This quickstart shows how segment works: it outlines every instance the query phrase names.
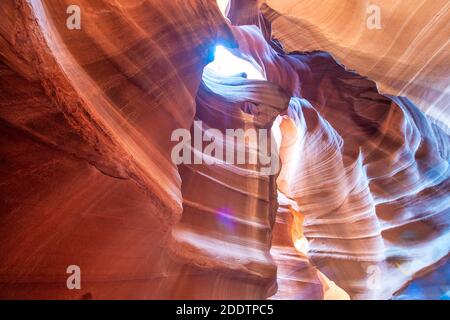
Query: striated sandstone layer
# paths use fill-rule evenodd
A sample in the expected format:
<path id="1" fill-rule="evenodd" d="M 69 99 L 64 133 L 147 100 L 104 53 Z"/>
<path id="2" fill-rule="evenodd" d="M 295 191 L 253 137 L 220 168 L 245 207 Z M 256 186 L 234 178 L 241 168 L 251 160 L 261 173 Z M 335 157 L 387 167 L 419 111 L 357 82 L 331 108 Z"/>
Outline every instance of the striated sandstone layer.
<path id="1" fill-rule="evenodd" d="M 0 234 L 0 298 L 131 299 L 179 298 L 264 299 L 388 299 L 413 279 L 431 283 L 426 273 L 446 263 L 450 240 L 449 177 L 448 92 L 448 2 L 408 4 L 404 0 L 382 5 L 385 29 L 377 30 L 376 38 L 361 26 L 366 1 L 263 1 L 220 1 L 220 8 L 214 0 L 176 0 L 78 1 L 83 21 L 79 30 L 69 30 L 66 25 L 68 0 L 2 0 L 0 7 L 4 19 L 0 24 L 0 129 L 1 133 Z M 176 129 L 214 133 L 214 144 L 222 150 L 228 145 L 222 134 L 228 129 L 266 129 L 271 152 L 279 157 L 274 171 L 264 171 L 260 165 L 219 162 L 209 163 L 203 144 L 191 144 L 189 154 L 207 162 L 175 165 L 171 156 L 175 143 L 170 137 Z M 251 79 L 243 74 L 225 76 L 207 67 L 218 43 L 260 70 L 263 79 Z M 68 290 L 66 267 L 77 264 L 82 270 L 82 290 Z M 248 156 L 260 152 L 258 143 L 247 141 L 233 146 Z M 195 121 L 203 121 L 200 130 Z"/>
<path id="2" fill-rule="evenodd" d="M 443 122 L 447 127 L 450 123 L 449 92 L 449 68 L 448 58 L 450 54 L 450 3 L 446 0 L 394 0 L 390 1 L 376 0 L 326 0 L 322 1 L 308 0 L 301 1 L 293 0 L 266 0 L 267 5 L 263 9 L 264 14 L 271 23 L 274 36 L 281 41 L 288 51 L 300 51 L 323 50 L 329 52 L 347 67 L 375 81 L 381 92 L 396 95 L 407 96 L 422 110 L 439 122 Z M 373 6 L 379 7 L 380 19 L 380 28 L 371 29 L 367 25 L 374 12 Z"/>

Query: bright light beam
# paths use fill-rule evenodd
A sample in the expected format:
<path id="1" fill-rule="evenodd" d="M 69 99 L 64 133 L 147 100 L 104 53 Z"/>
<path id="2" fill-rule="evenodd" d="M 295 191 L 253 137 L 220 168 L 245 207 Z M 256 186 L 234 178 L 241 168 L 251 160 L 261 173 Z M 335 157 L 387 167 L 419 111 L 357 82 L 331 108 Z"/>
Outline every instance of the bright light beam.
<path id="1" fill-rule="evenodd" d="M 221 11 L 224 17 L 226 17 L 226 10 L 229 4 L 229 1 L 231 0 L 217 0 L 217 1 L 219 8 Z"/>
<path id="2" fill-rule="evenodd" d="M 229 76 L 236 75 L 242 73 L 246 73 L 248 79 L 265 80 L 265 79 L 260 70 L 259 70 L 249 62 L 234 55 L 224 47 L 220 45 L 217 45 L 215 50 L 214 61 L 210 63 L 207 67 L 219 74 L 225 76 Z"/>

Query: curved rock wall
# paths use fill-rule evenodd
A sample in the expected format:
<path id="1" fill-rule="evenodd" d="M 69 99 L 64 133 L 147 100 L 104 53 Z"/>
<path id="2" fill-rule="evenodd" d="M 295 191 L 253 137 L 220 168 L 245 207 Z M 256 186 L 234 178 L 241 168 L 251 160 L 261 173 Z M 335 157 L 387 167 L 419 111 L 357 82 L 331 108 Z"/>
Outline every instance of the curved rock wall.
<path id="1" fill-rule="evenodd" d="M 35 1 L 4 0 L 0 8 L 7 18 L 0 22 L 0 126 L 1 134 L 0 296 L 6 298 L 233 298 L 237 299 L 260 298 L 390 298 L 403 286 L 446 259 L 449 251 L 449 142 L 444 119 L 439 125 L 422 110 L 446 114 L 446 69 L 442 66 L 447 50 L 429 39 L 432 31 L 441 37 L 447 5 L 436 1 L 425 15 L 418 15 L 424 26 L 414 41 L 428 41 L 431 46 L 412 62 L 414 45 L 401 52 L 406 42 L 392 40 L 391 50 L 371 54 L 370 36 L 350 26 L 356 26 L 356 16 L 347 16 L 351 33 L 335 35 L 331 32 L 348 26 L 341 21 L 320 22 L 325 11 L 311 11 L 306 1 L 293 5 L 293 1 L 230 1 L 227 22 L 213 0 L 81 1 L 82 29 L 70 31 L 66 25 L 68 0 Z M 276 136 L 281 167 L 267 174 L 254 165 L 227 163 L 174 165 L 170 155 L 175 144 L 170 135 L 177 129 L 195 130 L 194 119 L 203 121 L 202 134 L 208 129 L 270 129 L 266 138 Z M 266 80 L 251 80 L 242 75 L 224 77 L 204 68 L 212 59 L 212 52 L 218 42 L 261 69 Z M 354 70 L 372 77 L 392 94 L 407 93 L 420 104 L 421 111 L 409 99 L 380 94 L 375 83 L 338 63 L 331 54 L 323 51 L 299 52 L 299 50 L 326 49 Z M 82 268 L 83 286 L 81 291 L 66 290 L 66 267 L 75 264 Z M 378 43 L 392 38 L 392 30 L 403 29 L 393 14 L 387 29 L 379 31 Z M 248 155 L 259 151 L 258 146 L 249 141 L 234 146 Z M 328 5 L 344 16 L 351 2 L 328 1 Z M 392 13 L 406 5 L 398 1 L 383 8 Z M 206 157 L 202 146 L 194 145 L 189 152 Z M 213 141 L 222 148 L 227 142 L 219 138 Z M 299 17 L 311 20 L 302 28 Z"/>
<path id="2" fill-rule="evenodd" d="M 382 93 L 405 96 L 411 99 L 420 109 L 448 127 L 450 123 L 448 65 L 450 26 L 450 3 L 445 0 L 428 0 L 424 1 L 396 0 L 391 1 L 373 0 L 327 0 L 318 2 L 313 0 L 300 1 L 294 0 L 267 0 L 263 10 L 266 17 L 272 22 L 273 35 L 280 40 L 288 51 L 300 51 L 323 50 L 329 52 L 347 67 L 375 81 Z M 379 11 L 380 28 L 373 28 L 373 16 Z"/>

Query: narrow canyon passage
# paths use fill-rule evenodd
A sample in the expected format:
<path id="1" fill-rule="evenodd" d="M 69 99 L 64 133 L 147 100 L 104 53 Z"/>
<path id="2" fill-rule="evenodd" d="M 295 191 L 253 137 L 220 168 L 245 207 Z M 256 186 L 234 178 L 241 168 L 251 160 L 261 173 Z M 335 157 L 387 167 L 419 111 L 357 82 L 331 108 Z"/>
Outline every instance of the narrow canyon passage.
<path id="1" fill-rule="evenodd" d="M 311 1 L 251 0 L 246 1 L 178 0 L 77 1 L 81 12 L 81 28 L 67 28 L 69 0 L 3 0 L 0 9 L 7 16 L 0 24 L 0 167 L 0 298 L 87 299 L 390 299 L 416 295 L 411 288 L 423 287 L 422 295 L 438 298 L 450 290 L 448 278 L 437 285 L 433 271 L 446 275 L 450 242 L 448 81 L 448 48 L 434 38 L 447 39 L 443 26 L 450 11 L 447 1 L 423 2 L 427 12 L 410 17 L 403 10 L 407 0 L 397 0 L 383 8 L 388 12 L 385 29 L 376 30 L 375 38 L 357 24 L 367 3 L 362 1 L 355 14 L 347 13 L 349 1 L 330 1 L 313 15 Z M 67 290 L 67 267 L 75 265 L 82 269 L 81 289 Z M 403 30 L 414 46 L 403 48 L 407 40 L 389 42 L 389 48 L 381 48 L 383 40 L 397 37 L 393 30 Z M 419 32 L 410 24 L 413 19 L 423 29 Z"/>

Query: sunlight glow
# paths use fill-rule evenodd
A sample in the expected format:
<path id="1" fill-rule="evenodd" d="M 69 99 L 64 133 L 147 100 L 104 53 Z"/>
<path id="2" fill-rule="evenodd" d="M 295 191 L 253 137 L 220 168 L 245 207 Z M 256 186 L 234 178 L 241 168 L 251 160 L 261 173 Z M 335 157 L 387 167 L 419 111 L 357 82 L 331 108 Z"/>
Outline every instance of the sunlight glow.
<path id="1" fill-rule="evenodd" d="M 224 16 L 225 18 L 226 16 L 227 7 L 229 6 L 229 4 L 230 0 L 217 0 L 218 5 L 221 11 Z"/>
<path id="2" fill-rule="evenodd" d="M 261 72 L 254 66 L 249 62 L 234 55 L 228 50 L 224 46 L 218 45 L 215 50 L 214 61 L 210 63 L 207 67 L 219 74 L 225 76 L 230 76 L 237 75 L 242 73 L 246 73 L 246 78 L 250 79 L 265 80 L 265 79 Z"/>

